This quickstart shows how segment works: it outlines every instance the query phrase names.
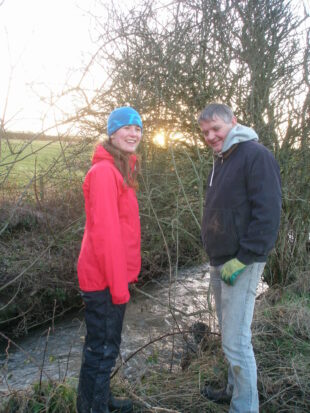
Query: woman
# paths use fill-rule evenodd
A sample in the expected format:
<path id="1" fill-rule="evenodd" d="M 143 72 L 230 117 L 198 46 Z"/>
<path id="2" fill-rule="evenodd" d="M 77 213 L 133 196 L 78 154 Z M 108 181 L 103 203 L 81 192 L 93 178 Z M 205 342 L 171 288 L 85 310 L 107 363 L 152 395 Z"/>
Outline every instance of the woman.
<path id="1" fill-rule="evenodd" d="M 121 107 L 112 111 L 108 119 L 107 131 L 109 138 L 105 143 L 98 145 L 93 156 L 92 165 L 86 176 L 83 187 L 85 201 L 86 221 L 84 234 L 78 262 L 78 279 L 85 307 L 85 319 L 87 331 L 83 352 L 82 364 L 80 374 L 77 404 L 78 413 L 105 413 L 117 411 L 128 413 L 132 411 L 132 402 L 128 399 L 115 399 L 110 392 L 110 374 L 119 353 L 122 327 L 126 304 L 130 298 L 128 283 L 136 282 L 141 267 L 140 244 L 140 225 L 138 205 L 136 196 L 138 164 L 134 154 L 140 142 L 142 134 L 142 121 L 139 113 L 130 107 Z"/>

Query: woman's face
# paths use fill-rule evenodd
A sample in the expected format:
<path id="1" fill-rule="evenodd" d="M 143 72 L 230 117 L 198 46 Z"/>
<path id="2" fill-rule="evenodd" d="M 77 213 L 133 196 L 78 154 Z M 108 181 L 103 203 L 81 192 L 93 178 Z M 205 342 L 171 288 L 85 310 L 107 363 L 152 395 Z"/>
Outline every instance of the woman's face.
<path id="1" fill-rule="evenodd" d="M 141 128 L 136 125 L 128 125 L 119 129 L 110 137 L 112 145 L 125 152 L 131 153 L 135 152 L 141 140 L 142 134 Z"/>

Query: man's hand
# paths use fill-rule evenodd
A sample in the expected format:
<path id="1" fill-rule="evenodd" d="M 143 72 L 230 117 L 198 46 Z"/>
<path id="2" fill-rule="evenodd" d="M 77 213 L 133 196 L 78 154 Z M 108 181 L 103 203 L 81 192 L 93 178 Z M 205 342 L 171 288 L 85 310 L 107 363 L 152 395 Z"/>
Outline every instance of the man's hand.
<path id="1" fill-rule="evenodd" d="M 221 270 L 221 277 L 224 282 L 229 285 L 233 286 L 238 276 L 246 267 L 246 265 L 242 263 L 236 258 L 235 258 L 226 262 L 223 266 Z"/>

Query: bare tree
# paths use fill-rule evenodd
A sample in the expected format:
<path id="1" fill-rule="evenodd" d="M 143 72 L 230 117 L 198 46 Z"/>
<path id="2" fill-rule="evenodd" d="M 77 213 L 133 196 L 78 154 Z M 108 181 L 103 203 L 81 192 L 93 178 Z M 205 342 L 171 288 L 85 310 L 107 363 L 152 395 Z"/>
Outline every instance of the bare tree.
<path id="1" fill-rule="evenodd" d="M 215 101 L 225 102 L 234 108 L 239 120 L 255 128 L 264 144 L 274 151 L 281 165 L 284 190 L 284 208 L 288 224 L 283 230 L 283 242 L 287 243 L 287 233 L 293 228 L 294 236 L 299 237 L 301 249 L 304 244 L 305 232 L 302 228 L 310 226 L 306 212 L 309 198 L 307 162 L 301 162 L 309 152 L 309 81 L 308 77 L 309 57 L 309 34 L 305 35 L 303 23 L 309 18 L 294 15 L 292 3 L 288 0 L 221 0 L 186 0 L 173 2 L 147 1 L 126 14 L 114 7 L 109 8 L 108 21 L 97 18 L 99 52 L 96 56 L 109 75 L 108 87 L 99 92 L 92 102 L 97 113 L 105 113 L 116 105 L 129 103 L 137 107 L 144 115 L 149 138 L 143 145 L 152 145 L 151 139 L 156 130 L 163 129 L 168 136 L 181 131 L 186 140 L 173 144 L 185 147 L 195 163 L 202 160 L 198 149 L 199 135 L 196 123 L 196 115 L 208 102 Z M 298 250 L 286 248 L 278 256 L 277 276 L 290 273 L 298 258 Z M 298 184 L 293 184 L 292 178 L 298 167 Z M 200 169 L 202 173 L 195 179 L 195 183 L 204 179 L 205 171 Z M 303 205 L 301 214 L 300 201 Z"/>

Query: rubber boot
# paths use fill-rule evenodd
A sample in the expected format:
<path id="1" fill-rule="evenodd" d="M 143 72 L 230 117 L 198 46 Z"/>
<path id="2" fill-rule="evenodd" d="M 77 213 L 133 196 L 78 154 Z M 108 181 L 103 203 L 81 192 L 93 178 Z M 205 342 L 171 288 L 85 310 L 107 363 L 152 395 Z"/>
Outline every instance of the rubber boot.
<path id="1" fill-rule="evenodd" d="M 121 398 L 117 397 L 117 398 L 110 394 L 109 403 L 108 405 L 111 413 L 117 412 L 120 413 L 131 413 L 133 410 L 133 403 L 130 399 L 126 398 Z"/>
<path id="2" fill-rule="evenodd" d="M 111 413 L 108 407 L 107 406 L 105 407 L 100 409 L 100 411 L 94 410 L 92 408 L 91 412 L 94 413 Z"/>
<path id="3" fill-rule="evenodd" d="M 232 391 L 228 386 L 224 388 L 218 389 L 216 389 L 209 385 L 210 386 L 205 386 L 201 393 L 205 397 L 211 401 L 212 401 L 216 403 L 225 403 L 229 404 L 232 398 Z"/>
<path id="4" fill-rule="evenodd" d="M 82 392 L 81 386 L 81 382 L 79 382 L 79 385 L 77 397 L 77 413 L 90 413 L 90 406 L 88 401 Z"/>

